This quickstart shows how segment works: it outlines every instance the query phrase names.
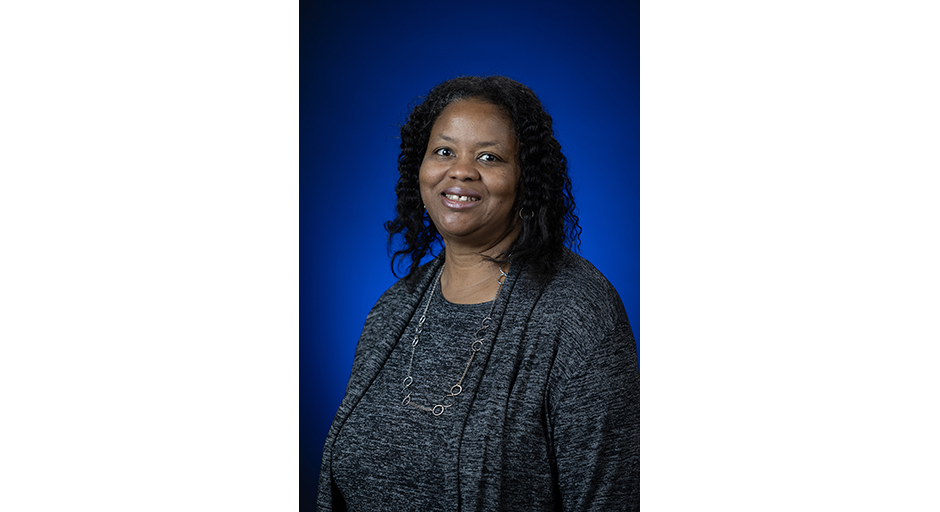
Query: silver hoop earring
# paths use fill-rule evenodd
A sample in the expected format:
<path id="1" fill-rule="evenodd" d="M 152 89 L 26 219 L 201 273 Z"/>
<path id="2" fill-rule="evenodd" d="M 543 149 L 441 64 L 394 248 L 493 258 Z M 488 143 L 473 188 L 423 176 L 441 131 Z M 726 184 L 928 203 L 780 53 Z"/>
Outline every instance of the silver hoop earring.
<path id="1" fill-rule="evenodd" d="M 523 213 L 525 209 L 521 208 L 519 211 L 519 215 L 520 219 L 524 220 L 528 220 L 534 217 L 534 212 L 529 212 L 529 216 L 524 216 Z"/>

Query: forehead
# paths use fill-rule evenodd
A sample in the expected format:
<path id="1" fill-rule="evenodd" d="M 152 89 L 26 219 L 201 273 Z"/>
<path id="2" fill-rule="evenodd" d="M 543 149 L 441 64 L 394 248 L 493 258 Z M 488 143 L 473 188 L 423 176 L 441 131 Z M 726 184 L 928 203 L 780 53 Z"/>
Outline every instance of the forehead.
<path id="1" fill-rule="evenodd" d="M 485 101 L 474 99 L 464 99 L 455 101 L 444 108 L 432 127 L 431 135 L 458 135 L 485 134 L 490 137 L 495 136 L 514 139 L 512 123 L 508 116 L 497 106 Z"/>

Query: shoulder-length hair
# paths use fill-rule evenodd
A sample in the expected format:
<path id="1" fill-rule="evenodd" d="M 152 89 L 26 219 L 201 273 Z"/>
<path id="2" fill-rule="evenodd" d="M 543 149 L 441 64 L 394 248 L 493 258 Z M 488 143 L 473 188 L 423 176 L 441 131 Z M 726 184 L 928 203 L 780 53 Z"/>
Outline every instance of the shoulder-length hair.
<path id="1" fill-rule="evenodd" d="M 521 226 L 520 235 L 505 252 L 492 259 L 503 264 L 511 257 L 513 262 L 525 262 L 531 273 L 542 283 L 550 279 L 561 263 L 565 245 L 576 251 L 580 233 L 566 160 L 553 133 L 552 120 L 533 91 L 517 81 L 501 76 L 478 77 L 469 76 L 448 80 L 434 87 L 422 102 L 413 108 L 407 121 L 401 128 L 401 150 L 398 160 L 399 179 L 396 187 L 397 201 L 395 218 L 385 223 L 390 251 L 397 236 L 402 238 L 402 245 L 392 256 L 392 271 L 397 275 L 396 268 L 407 257 L 411 257 L 406 280 L 411 281 L 422 259 L 430 253 L 434 244 L 440 244 L 440 235 L 424 210 L 419 187 L 419 170 L 426 152 L 432 126 L 446 106 L 460 99 L 479 99 L 495 105 L 510 119 L 518 145 L 517 159 L 521 170 L 513 212 Z"/>

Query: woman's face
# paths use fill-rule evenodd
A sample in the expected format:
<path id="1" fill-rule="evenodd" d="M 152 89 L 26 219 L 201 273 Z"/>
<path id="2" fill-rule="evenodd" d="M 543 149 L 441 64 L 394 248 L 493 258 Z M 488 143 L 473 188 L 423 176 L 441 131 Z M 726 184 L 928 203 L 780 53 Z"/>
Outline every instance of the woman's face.
<path id="1" fill-rule="evenodd" d="M 467 99 L 453 102 L 444 109 L 432 127 L 426 152 L 419 173 L 420 192 L 430 218 L 447 243 L 455 243 L 485 250 L 499 242 L 510 230 L 514 223 L 513 207 L 520 173 L 516 155 L 517 145 L 510 120 L 495 105 L 479 100 Z"/>

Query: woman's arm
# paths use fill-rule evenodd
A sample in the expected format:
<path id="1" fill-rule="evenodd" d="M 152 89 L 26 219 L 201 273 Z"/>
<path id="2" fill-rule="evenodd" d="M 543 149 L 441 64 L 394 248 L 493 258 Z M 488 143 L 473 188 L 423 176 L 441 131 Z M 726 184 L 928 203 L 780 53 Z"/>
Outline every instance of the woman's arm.
<path id="1" fill-rule="evenodd" d="M 605 332 L 579 333 L 582 337 L 559 383 L 556 396 L 551 400 L 552 436 L 558 483 L 565 511 L 639 510 L 639 380 L 635 341 L 624 313 L 623 319 Z"/>

